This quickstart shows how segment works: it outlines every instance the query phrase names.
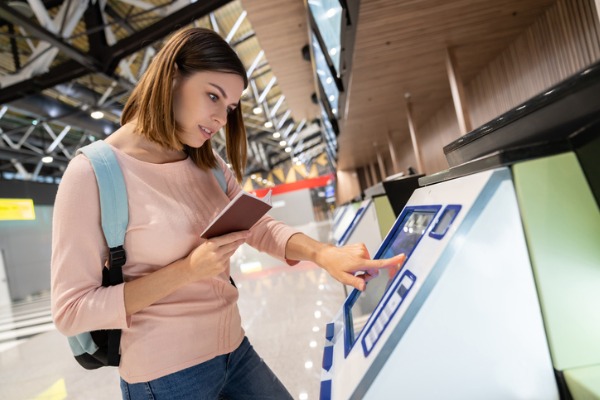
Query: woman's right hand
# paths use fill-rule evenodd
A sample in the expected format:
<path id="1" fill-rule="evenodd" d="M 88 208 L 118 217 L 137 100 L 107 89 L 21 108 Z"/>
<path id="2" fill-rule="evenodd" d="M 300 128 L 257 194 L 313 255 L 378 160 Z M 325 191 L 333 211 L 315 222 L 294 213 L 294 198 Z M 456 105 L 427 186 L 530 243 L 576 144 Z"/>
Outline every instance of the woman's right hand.
<path id="1" fill-rule="evenodd" d="M 250 232 L 246 230 L 227 234 L 209 239 L 194 249 L 185 259 L 186 268 L 190 282 L 194 282 L 202 279 L 215 277 L 224 272 L 229 264 L 229 259 L 239 247 L 246 242 Z"/>

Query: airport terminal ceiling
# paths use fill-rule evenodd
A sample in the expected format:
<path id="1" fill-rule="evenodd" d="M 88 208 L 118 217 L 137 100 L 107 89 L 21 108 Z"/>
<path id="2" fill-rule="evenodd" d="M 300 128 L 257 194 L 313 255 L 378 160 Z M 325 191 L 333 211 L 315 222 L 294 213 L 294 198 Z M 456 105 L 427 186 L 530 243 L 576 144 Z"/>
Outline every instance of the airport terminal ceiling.
<path id="1" fill-rule="evenodd" d="M 284 82 L 290 82 L 294 77 L 280 78 L 270 64 L 270 54 L 277 58 L 277 51 L 264 51 L 252 24 L 252 19 L 239 1 L 214 0 L 201 2 L 157 0 L 109 0 L 105 1 L 65 0 L 16 0 L 0 3 L 0 172 L 19 175 L 31 179 L 46 177 L 48 181 L 61 176 L 65 166 L 77 147 L 111 133 L 118 127 L 121 110 L 132 88 L 165 38 L 177 28 L 191 25 L 210 28 L 219 32 L 236 50 L 248 71 L 250 86 L 241 100 L 249 139 L 249 162 L 247 173 L 266 171 L 294 156 L 312 156 L 316 153 L 313 121 L 318 116 L 316 108 L 310 99 L 312 80 L 311 64 L 302 59 L 301 46 L 285 50 L 296 55 L 296 63 L 303 66 L 307 94 L 306 107 L 298 106 L 293 86 L 287 95 L 283 90 Z M 287 34 L 287 43 L 292 38 L 298 43 L 306 42 L 305 14 L 294 13 L 296 31 Z M 215 135 L 213 145 L 224 156 L 224 135 Z M 53 157 L 51 162 L 41 162 L 44 156 Z M 294 137 L 294 143 L 281 144 L 282 139 L 289 141 Z"/>
<path id="2" fill-rule="evenodd" d="M 309 97 L 316 90 L 311 65 L 301 58 L 301 47 L 308 42 L 305 2 L 298 0 L 281 0 L 275 8 L 270 1 L 225 1 L 107 0 L 79 12 L 75 0 L 16 0 L 0 5 L 0 86 L 0 112 L 5 109 L 0 125 L 4 132 L 0 145 L 0 170 L 60 175 L 70 150 L 89 137 L 94 129 L 109 132 L 117 126 L 119 111 L 134 81 L 164 37 L 177 25 L 197 14 L 194 24 L 219 29 L 224 36 L 235 30 L 231 40 L 248 69 L 259 59 L 252 76 L 256 86 L 243 100 L 250 141 L 250 170 L 268 170 L 273 164 L 290 158 L 273 134 L 277 130 L 285 137 L 304 129 L 320 113 Z M 446 63 L 447 48 L 452 50 L 463 82 L 467 83 L 553 4 L 555 0 L 501 1 L 469 0 L 364 1 L 360 2 L 348 98 L 338 140 L 338 169 L 353 169 L 375 162 L 378 152 L 389 155 L 388 133 L 396 148 L 410 147 L 405 94 L 409 94 L 417 127 L 425 122 L 451 99 Z M 47 26 L 42 28 L 39 21 L 43 16 L 55 18 L 66 39 L 53 41 Z M 311 143 L 312 154 L 319 151 L 321 144 L 312 147 L 313 134 L 295 137 L 292 154 L 298 151 L 303 140 Z M 77 24 L 64 23 L 57 17 L 66 6 L 70 13 L 80 13 Z M 40 165 L 40 154 L 52 146 L 53 163 Z M 105 115 L 101 120 L 90 119 L 89 112 L 100 105 Z M 259 113 L 254 114 L 258 99 L 272 83 Z M 62 112 L 60 120 L 50 114 L 51 105 Z M 52 41 L 51 50 L 39 49 L 46 40 Z M 10 90 L 6 82 L 19 84 L 19 91 Z M 45 74 L 38 63 L 49 66 Z M 30 112 L 22 106 L 26 97 Z M 264 128 L 268 119 L 275 126 Z M 37 47 L 42 56 L 33 55 Z M 217 139 L 217 148 L 225 145 Z"/>

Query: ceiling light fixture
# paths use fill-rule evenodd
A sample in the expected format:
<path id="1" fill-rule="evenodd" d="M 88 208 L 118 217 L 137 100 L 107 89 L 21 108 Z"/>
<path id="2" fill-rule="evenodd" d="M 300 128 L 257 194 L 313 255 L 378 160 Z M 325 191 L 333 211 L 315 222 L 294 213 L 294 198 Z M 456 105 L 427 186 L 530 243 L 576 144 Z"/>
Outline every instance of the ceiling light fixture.
<path id="1" fill-rule="evenodd" d="M 53 157 L 51 156 L 46 156 L 41 159 L 42 163 L 43 163 L 47 164 L 53 162 Z"/>
<path id="2" fill-rule="evenodd" d="M 104 117 L 104 113 L 101 111 L 94 111 L 89 115 L 94 119 L 100 119 Z"/>

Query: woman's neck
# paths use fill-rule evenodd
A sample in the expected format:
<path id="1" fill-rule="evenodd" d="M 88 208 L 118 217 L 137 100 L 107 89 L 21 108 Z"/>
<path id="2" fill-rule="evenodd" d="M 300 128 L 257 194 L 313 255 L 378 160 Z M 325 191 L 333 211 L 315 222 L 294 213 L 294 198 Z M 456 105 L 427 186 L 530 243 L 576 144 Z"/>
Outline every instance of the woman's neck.
<path id="1" fill-rule="evenodd" d="M 161 164 L 180 161 L 188 157 L 183 151 L 178 151 L 165 148 L 159 144 L 151 141 L 140 134 L 136 130 L 136 126 L 135 121 L 126 124 L 121 127 L 111 135 L 105 139 L 106 142 L 117 148 L 130 156 L 142 161 L 157 164 Z"/>

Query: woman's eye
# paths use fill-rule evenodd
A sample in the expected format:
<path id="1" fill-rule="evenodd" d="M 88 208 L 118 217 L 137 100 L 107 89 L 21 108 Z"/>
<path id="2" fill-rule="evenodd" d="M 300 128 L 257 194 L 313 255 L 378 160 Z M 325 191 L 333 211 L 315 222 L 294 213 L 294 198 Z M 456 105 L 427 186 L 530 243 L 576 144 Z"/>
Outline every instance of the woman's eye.
<path id="1" fill-rule="evenodd" d="M 209 93 L 209 98 L 214 102 L 218 101 L 219 99 L 220 98 L 216 95 L 212 93 Z"/>

